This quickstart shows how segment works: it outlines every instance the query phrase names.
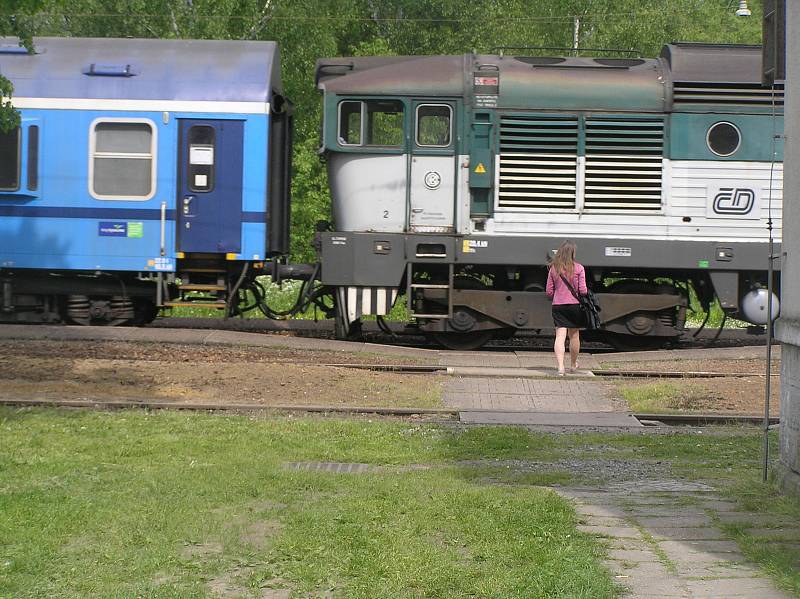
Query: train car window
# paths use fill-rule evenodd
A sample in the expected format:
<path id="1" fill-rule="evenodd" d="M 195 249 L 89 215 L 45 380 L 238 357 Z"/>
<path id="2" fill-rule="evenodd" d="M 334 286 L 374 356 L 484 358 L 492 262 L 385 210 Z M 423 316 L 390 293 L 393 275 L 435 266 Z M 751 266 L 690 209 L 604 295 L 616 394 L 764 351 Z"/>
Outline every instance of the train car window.
<path id="1" fill-rule="evenodd" d="M 27 188 L 32 191 L 38 190 L 38 168 L 39 146 L 39 126 L 33 125 L 28 128 L 27 174 Z"/>
<path id="2" fill-rule="evenodd" d="M 15 191 L 19 189 L 20 157 L 20 130 L 17 128 L 9 132 L 0 132 L 0 190 L 5 191 Z"/>
<path id="3" fill-rule="evenodd" d="M 403 102 L 396 100 L 366 102 L 365 144 L 370 146 L 399 147 L 403 145 L 404 136 L 403 125 Z"/>
<path id="4" fill-rule="evenodd" d="M 417 107 L 416 128 L 416 143 L 418 146 L 431 147 L 446 147 L 450 145 L 451 139 L 451 115 L 452 113 L 450 105 L 421 105 Z"/>
<path id="5" fill-rule="evenodd" d="M 731 123 L 727 122 L 718 122 L 711 126 L 707 133 L 707 144 L 709 148 L 714 154 L 725 157 L 734 154 L 739 148 L 741 141 L 741 135 L 739 129 Z"/>
<path id="6" fill-rule="evenodd" d="M 345 101 L 340 104 L 339 108 L 340 112 L 339 121 L 339 143 L 343 145 L 361 145 L 361 128 L 362 102 L 358 101 Z"/>
<path id="7" fill-rule="evenodd" d="M 190 128 L 187 136 L 189 145 L 188 160 L 189 189 L 194 192 L 208 192 L 213 190 L 215 177 L 215 131 L 213 127 L 205 125 L 195 125 Z"/>
<path id="8" fill-rule="evenodd" d="M 91 140 L 90 189 L 93 196 L 99 199 L 132 199 L 143 200 L 151 198 L 155 190 L 155 129 L 151 122 L 139 120 L 133 121 L 103 120 L 94 122 L 93 132 Z"/>

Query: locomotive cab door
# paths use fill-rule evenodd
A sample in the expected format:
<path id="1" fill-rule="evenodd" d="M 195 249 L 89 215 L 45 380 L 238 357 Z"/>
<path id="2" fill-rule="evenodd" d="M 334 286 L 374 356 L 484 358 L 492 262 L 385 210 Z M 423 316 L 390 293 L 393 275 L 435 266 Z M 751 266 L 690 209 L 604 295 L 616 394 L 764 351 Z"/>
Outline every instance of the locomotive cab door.
<path id="1" fill-rule="evenodd" d="M 438 101 L 414 101 L 413 106 L 413 136 L 411 140 L 409 191 L 409 225 L 412 232 L 428 232 L 437 233 L 452 232 L 454 228 L 457 160 L 456 149 L 456 107 L 454 102 L 444 102 Z"/>
<path id="2" fill-rule="evenodd" d="M 180 119 L 179 178 L 177 215 L 178 231 L 178 251 L 188 253 L 239 253 L 241 249 L 243 147 L 243 121 L 196 119 Z"/>

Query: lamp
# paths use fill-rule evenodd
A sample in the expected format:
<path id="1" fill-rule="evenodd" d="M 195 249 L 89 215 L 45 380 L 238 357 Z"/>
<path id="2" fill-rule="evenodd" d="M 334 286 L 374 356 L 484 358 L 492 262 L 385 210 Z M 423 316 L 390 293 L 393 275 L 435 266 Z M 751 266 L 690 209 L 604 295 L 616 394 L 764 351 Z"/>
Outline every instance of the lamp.
<path id="1" fill-rule="evenodd" d="M 739 17 L 748 17 L 752 14 L 747 4 L 747 0 L 739 0 L 739 7 L 734 14 Z"/>

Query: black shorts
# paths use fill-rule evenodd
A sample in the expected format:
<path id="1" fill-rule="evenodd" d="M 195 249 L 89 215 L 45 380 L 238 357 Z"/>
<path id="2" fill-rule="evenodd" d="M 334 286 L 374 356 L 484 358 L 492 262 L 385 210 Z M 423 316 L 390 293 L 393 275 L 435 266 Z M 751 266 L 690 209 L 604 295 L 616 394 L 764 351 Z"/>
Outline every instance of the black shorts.
<path id="1" fill-rule="evenodd" d="M 552 313 L 554 325 L 557 328 L 563 327 L 568 328 L 585 328 L 585 318 L 582 310 L 579 304 L 561 304 L 552 306 Z"/>

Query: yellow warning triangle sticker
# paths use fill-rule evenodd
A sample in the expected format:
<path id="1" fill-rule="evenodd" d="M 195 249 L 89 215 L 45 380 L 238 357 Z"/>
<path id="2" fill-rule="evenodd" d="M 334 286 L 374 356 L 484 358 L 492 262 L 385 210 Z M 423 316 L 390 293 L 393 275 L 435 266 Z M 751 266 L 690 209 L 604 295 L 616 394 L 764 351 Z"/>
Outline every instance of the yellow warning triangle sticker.
<path id="1" fill-rule="evenodd" d="M 486 169 L 483 164 L 484 163 L 479 163 L 476 167 L 474 171 L 475 173 L 480 174 L 484 174 L 486 173 Z"/>

